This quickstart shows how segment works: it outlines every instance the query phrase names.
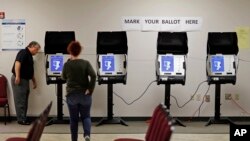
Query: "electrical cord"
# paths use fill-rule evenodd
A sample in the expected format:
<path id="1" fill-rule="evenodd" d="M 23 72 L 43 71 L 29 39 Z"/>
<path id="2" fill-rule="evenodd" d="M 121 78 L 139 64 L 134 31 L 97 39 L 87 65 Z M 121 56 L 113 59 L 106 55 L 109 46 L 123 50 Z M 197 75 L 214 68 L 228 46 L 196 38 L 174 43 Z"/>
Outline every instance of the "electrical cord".
<path id="1" fill-rule="evenodd" d="M 201 108 L 205 101 L 205 98 L 209 91 L 210 87 L 210 84 L 205 94 L 202 99 L 202 101 L 198 109 L 198 118 L 200 116 L 200 112 Z"/>
<path id="2" fill-rule="evenodd" d="M 243 113 L 247 113 L 246 114 L 250 115 L 250 113 L 247 111 L 241 106 L 233 99 L 230 100 L 233 101 L 233 102 L 237 107 L 243 111 Z"/>
<path id="3" fill-rule="evenodd" d="M 246 62 L 250 63 L 250 60 L 241 59 L 239 58 L 240 61 Z"/>
<path id="4" fill-rule="evenodd" d="M 137 101 L 142 97 L 143 97 L 148 89 L 152 84 L 153 82 L 157 82 L 156 81 L 155 79 L 154 81 L 150 82 L 146 89 L 143 92 L 140 96 L 131 102 L 129 103 L 123 98 L 118 94 L 115 92 L 113 92 L 116 96 L 120 98 L 122 101 L 128 105 L 132 105 L 133 103 Z M 170 96 L 173 97 L 176 103 L 178 108 L 182 108 L 186 105 L 191 101 L 198 91 L 201 85 L 205 82 L 207 82 L 207 80 L 204 80 L 206 81 L 202 81 L 201 84 L 200 82 L 194 93 L 192 94 L 190 99 L 182 105 L 180 106 L 178 102 L 176 97 L 172 95 Z M 202 102 L 197 110 L 196 109 L 194 116 L 198 110 L 198 117 L 200 114 L 200 110 L 202 106 L 204 103 L 204 99 L 208 92 L 210 88 L 210 84 L 205 94 L 202 99 Z M 238 69 L 239 61 L 241 61 L 250 62 L 250 61 L 241 59 L 239 57 L 237 65 L 237 69 Z M 63 100 L 66 102 L 66 101 L 64 98 Z"/>
<path id="5" fill-rule="evenodd" d="M 250 63 L 250 60 L 246 60 L 244 59 L 238 58 L 238 64 L 237 62 L 236 72 L 238 69 L 240 61 Z"/>
<path id="6" fill-rule="evenodd" d="M 200 86 L 205 82 L 207 82 L 207 80 L 200 82 L 194 93 L 192 94 L 190 99 L 181 106 L 179 104 L 176 97 L 172 95 L 170 96 L 173 97 L 176 103 L 178 108 L 182 108 L 191 101 L 192 101 L 193 98 L 196 94 L 199 89 Z"/>
<path id="7" fill-rule="evenodd" d="M 201 108 L 204 103 L 205 99 L 204 101 L 206 95 L 207 95 L 208 92 L 210 88 L 210 84 L 207 91 L 203 97 L 202 103 L 201 103 L 199 107 L 195 112 L 193 115 L 194 116 L 198 111 L 198 118 L 200 116 L 200 112 Z M 232 99 L 232 100 L 234 103 L 235 104 L 245 113 L 250 114 L 250 113 L 243 109 L 237 102 Z M 250 63 L 250 61 L 248 60 L 240 59 L 239 57 L 238 62 L 236 68 L 236 72 L 238 69 L 240 60 L 241 61 Z"/>
<path id="8" fill-rule="evenodd" d="M 145 95 L 145 94 L 148 89 L 152 84 L 154 82 L 156 82 L 156 80 L 153 80 L 152 83 L 151 81 L 147 87 L 140 96 L 131 102 L 129 103 L 125 100 L 123 99 L 125 98 L 123 98 L 115 92 L 113 92 L 116 96 L 120 98 L 122 101 L 128 105 L 130 105 L 137 101 L 138 100 Z"/>

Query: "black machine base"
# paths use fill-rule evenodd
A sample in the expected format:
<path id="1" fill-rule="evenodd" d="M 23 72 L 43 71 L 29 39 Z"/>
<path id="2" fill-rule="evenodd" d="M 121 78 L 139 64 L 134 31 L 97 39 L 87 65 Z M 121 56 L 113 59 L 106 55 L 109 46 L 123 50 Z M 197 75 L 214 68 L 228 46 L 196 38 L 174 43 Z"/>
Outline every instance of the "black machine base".
<path id="1" fill-rule="evenodd" d="M 99 126 L 105 124 L 121 124 L 125 126 L 129 126 L 125 123 L 125 121 L 118 117 L 114 117 L 116 118 L 107 119 L 109 118 L 103 118 L 98 122 L 96 126 Z"/>
<path id="2" fill-rule="evenodd" d="M 234 122 L 228 118 L 220 118 L 218 119 L 212 118 L 211 117 L 205 126 L 208 126 L 212 124 L 234 124 Z"/>
<path id="3" fill-rule="evenodd" d="M 108 93 L 108 97 L 107 101 L 108 99 L 107 107 L 108 111 L 107 112 L 107 117 L 102 118 L 96 126 L 98 126 L 104 124 L 121 124 L 127 126 L 128 126 L 125 122 L 125 121 L 118 117 L 113 117 L 113 84 L 111 83 L 109 84 L 108 85 L 108 89 L 107 87 Z"/>
<path id="4" fill-rule="evenodd" d="M 46 126 L 48 126 L 54 124 L 69 124 L 70 123 L 69 119 L 63 119 L 61 120 L 54 118 L 50 119 L 46 124 Z"/>
<path id="5" fill-rule="evenodd" d="M 177 118 L 173 118 L 174 122 L 173 124 L 175 125 L 179 125 L 185 127 L 187 126 L 185 125 Z"/>
<path id="6" fill-rule="evenodd" d="M 163 104 L 165 104 L 167 109 L 168 109 L 169 112 L 170 110 L 170 98 L 171 84 L 165 84 L 165 103 Z M 176 124 L 181 126 L 186 127 L 179 119 L 172 117 L 173 120 L 175 125 L 176 125 Z"/>

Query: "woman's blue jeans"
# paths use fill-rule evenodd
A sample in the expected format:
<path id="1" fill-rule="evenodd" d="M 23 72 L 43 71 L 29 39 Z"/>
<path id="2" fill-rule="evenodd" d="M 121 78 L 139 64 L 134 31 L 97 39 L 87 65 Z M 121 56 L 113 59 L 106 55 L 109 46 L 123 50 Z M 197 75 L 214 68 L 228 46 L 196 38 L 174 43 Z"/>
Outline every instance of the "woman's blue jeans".
<path id="1" fill-rule="evenodd" d="M 90 95 L 86 95 L 83 93 L 71 93 L 67 95 L 67 103 L 69 111 L 70 119 L 70 123 L 71 137 L 72 141 L 77 141 L 78 135 L 78 131 L 79 113 L 83 125 L 83 129 L 84 133 L 83 136 L 90 136 L 91 130 L 91 121 L 90 112 L 92 101 L 92 96 Z"/>

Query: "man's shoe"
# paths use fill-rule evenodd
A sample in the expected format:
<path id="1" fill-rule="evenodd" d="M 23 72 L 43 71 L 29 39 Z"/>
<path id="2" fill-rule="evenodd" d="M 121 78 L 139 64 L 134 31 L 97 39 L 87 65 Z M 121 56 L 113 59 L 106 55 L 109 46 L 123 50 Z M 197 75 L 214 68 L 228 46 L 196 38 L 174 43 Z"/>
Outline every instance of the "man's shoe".
<path id="1" fill-rule="evenodd" d="M 23 125 L 30 125 L 31 123 L 27 121 L 18 121 L 18 124 Z"/>

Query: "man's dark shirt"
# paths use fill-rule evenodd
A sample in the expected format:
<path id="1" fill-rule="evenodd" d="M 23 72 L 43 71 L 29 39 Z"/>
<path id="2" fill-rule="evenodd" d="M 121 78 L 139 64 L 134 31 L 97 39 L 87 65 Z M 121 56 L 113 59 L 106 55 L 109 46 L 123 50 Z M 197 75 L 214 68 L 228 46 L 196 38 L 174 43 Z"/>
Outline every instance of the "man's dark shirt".
<path id="1" fill-rule="evenodd" d="M 17 55 L 15 60 L 16 61 L 19 61 L 21 63 L 20 74 L 21 79 L 26 79 L 28 80 L 33 78 L 34 72 L 34 64 L 32 55 L 28 49 L 27 46 L 26 48 L 19 51 Z M 12 72 L 15 76 L 15 62 L 14 63 L 12 70 Z"/>

